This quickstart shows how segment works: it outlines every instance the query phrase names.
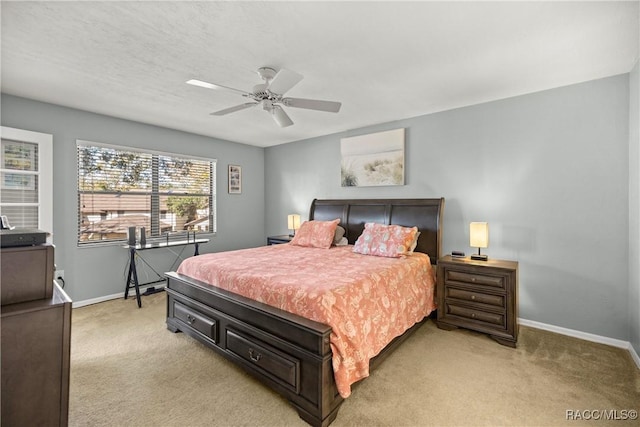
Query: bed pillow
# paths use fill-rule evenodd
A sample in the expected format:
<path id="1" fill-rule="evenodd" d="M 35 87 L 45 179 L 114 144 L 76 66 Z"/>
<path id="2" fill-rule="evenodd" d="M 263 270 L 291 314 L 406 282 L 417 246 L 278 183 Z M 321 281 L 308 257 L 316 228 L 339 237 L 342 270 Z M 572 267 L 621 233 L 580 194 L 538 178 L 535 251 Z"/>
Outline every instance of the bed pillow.
<path id="1" fill-rule="evenodd" d="M 333 243 L 336 227 L 340 220 L 339 218 L 332 221 L 305 221 L 295 235 L 291 241 L 292 245 L 307 247 L 326 248 L 330 248 Z"/>
<path id="2" fill-rule="evenodd" d="M 336 228 L 333 240 L 333 245 L 339 245 L 339 244 L 342 240 L 346 232 L 346 230 L 342 227 L 338 225 Z"/>
<path id="3" fill-rule="evenodd" d="M 387 225 L 375 223 L 366 223 L 364 231 L 358 238 L 354 246 L 353 251 L 361 254 L 388 257 L 400 257 L 409 253 L 412 245 L 416 239 L 416 235 L 418 231 L 417 227 L 404 227 L 396 225 Z"/>
<path id="4" fill-rule="evenodd" d="M 348 243 L 348 239 L 345 237 L 344 237 L 334 246 L 346 246 L 350 243 Z"/>

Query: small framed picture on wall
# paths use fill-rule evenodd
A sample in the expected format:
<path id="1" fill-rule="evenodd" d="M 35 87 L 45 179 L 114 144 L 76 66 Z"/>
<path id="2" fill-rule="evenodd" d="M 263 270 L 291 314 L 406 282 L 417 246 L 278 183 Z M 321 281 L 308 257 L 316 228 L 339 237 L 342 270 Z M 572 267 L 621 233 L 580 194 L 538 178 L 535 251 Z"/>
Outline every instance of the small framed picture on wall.
<path id="1" fill-rule="evenodd" d="M 228 165 L 228 190 L 229 194 L 241 194 L 242 190 L 242 170 L 241 166 L 235 165 Z"/>

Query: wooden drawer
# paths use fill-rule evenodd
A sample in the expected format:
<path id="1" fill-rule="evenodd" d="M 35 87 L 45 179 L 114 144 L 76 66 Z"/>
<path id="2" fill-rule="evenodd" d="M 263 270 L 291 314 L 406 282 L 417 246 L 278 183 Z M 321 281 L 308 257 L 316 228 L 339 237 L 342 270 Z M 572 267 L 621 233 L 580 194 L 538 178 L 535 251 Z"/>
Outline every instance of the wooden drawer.
<path id="1" fill-rule="evenodd" d="M 503 290 L 506 289 L 506 281 L 504 276 L 497 276 L 482 274 L 475 272 L 466 272 L 446 269 L 446 274 L 445 281 L 450 282 L 457 282 L 475 285 L 483 285 Z"/>
<path id="2" fill-rule="evenodd" d="M 218 342 L 217 329 L 218 322 L 214 319 L 180 303 L 174 300 L 174 317 L 186 324 L 193 329 L 199 332 L 212 340 L 216 343 Z"/>
<path id="3" fill-rule="evenodd" d="M 54 269 L 54 246 L 46 244 L 34 246 L 2 248 L 0 258 L 0 305 L 6 305 L 52 298 L 53 293 Z"/>
<path id="4" fill-rule="evenodd" d="M 446 306 L 446 314 L 460 317 L 476 321 L 481 321 L 493 325 L 498 326 L 503 329 L 506 329 L 506 319 L 504 314 L 494 313 L 448 303 L 447 301 Z"/>
<path id="5" fill-rule="evenodd" d="M 445 288 L 445 298 L 451 298 L 494 306 L 502 308 L 506 308 L 505 296 L 504 294 L 496 295 L 483 293 L 473 290 L 466 290 L 450 287 Z"/>
<path id="6" fill-rule="evenodd" d="M 260 341 L 253 337 L 248 336 L 235 331 L 226 330 L 226 350 L 236 356 L 245 361 L 245 366 L 247 364 L 278 383 L 299 393 L 300 385 L 300 361 L 294 357 L 276 349 L 269 345 Z"/>

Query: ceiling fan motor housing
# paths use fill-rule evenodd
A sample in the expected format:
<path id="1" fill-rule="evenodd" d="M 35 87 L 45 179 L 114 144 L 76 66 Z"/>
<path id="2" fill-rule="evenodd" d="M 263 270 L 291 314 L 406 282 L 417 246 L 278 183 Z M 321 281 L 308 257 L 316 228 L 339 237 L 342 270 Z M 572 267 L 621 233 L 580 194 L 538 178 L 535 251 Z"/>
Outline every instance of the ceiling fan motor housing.
<path id="1" fill-rule="evenodd" d="M 268 84 L 269 83 L 265 83 L 263 84 L 259 84 L 254 86 L 253 89 L 253 94 L 257 100 L 269 98 L 270 94 L 271 93 L 267 90 Z"/>

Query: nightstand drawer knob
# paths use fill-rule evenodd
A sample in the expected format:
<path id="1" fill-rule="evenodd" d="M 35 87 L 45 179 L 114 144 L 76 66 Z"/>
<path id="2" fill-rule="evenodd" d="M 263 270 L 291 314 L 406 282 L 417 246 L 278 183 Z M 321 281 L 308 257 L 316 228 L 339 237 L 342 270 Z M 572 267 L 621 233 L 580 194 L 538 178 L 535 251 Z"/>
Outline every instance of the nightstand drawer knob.
<path id="1" fill-rule="evenodd" d="M 472 300 L 475 300 L 476 298 L 475 294 L 474 296 L 473 294 L 471 297 Z"/>
<path id="2" fill-rule="evenodd" d="M 473 312 L 471 315 L 472 318 L 475 318 L 476 316 L 475 312 L 474 314 Z"/>
<path id="3" fill-rule="evenodd" d="M 470 279 L 472 280 L 470 281 L 475 282 L 476 280 L 476 278 L 474 277 Z"/>

